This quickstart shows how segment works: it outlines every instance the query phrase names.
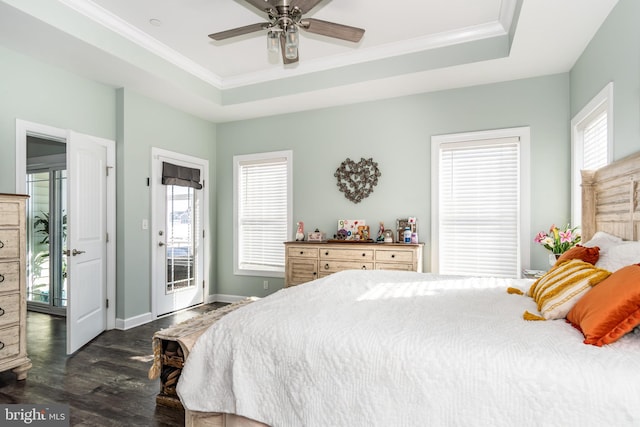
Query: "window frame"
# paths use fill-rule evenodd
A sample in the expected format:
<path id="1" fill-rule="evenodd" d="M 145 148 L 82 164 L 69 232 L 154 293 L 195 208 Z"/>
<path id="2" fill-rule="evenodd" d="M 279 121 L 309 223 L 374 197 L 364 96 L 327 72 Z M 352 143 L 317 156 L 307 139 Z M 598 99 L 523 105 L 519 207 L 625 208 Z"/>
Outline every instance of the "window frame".
<path id="1" fill-rule="evenodd" d="M 233 253 L 234 275 L 272 277 L 284 278 L 285 272 L 284 261 L 284 241 L 282 242 L 283 246 L 283 264 L 281 269 L 273 270 L 266 270 L 241 268 L 240 263 L 240 220 L 239 216 L 240 210 L 240 189 L 241 179 L 240 175 L 242 163 L 265 164 L 280 159 L 284 158 L 286 163 L 287 171 L 287 175 L 286 184 L 287 188 L 286 227 L 286 241 L 291 238 L 293 229 L 292 225 L 293 189 L 293 150 L 284 150 L 278 151 L 238 155 L 233 156 Z"/>
<path id="2" fill-rule="evenodd" d="M 581 224 L 582 208 L 581 171 L 583 167 L 584 141 L 584 129 L 592 123 L 598 115 L 605 111 L 607 116 L 607 165 L 613 160 L 613 145 L 614 131 L 613 122 L 614 114 L 613 110 L 614 96 L 614 83 L 610 82 L 578 112 L 571 121 L 571 199 L 572 203 L 571 214 L 571 224 Z"/>
<path id="3" fill-rule="evenodd" d="M 431 136 L 431 267 L 431 271 L 439 274 L 439 238 L 440 234 L 439 229 L 440 219 L 439 215 L 440 207 L 439 195 L 440 175 L 440 148 L 441 144 L 458 143 L 469 143 L 475 141 L 515 137 L 519 138 L 520 149 L 520 185 L 519 192 L 520 200 L 518 225 L 517 229 L 519 233 L 518 240 L 518 249 L 519 253 L 517 270 L 520 275 L 523 269 L 528 269 L 530 264 L 530 243 L 531 239 L 530 232 L 531 181 L 530 164 L 530 127 L 519 127 L 484 131 L 439 135 Z"/>

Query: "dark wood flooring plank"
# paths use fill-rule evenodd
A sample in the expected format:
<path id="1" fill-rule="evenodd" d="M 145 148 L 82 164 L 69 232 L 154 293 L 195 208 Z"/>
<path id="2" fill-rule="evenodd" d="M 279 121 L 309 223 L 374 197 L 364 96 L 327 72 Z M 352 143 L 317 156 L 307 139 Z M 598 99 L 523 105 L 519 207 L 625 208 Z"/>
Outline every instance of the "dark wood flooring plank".
<path id="1" fill-rule="evenodd" d="M 106 331 L 73 355 L 66 356 L 66 319 L 35 312 L 28 312 L 27 329 L 27 349 L 33 364 L 26 381 L 17 381 L 12 371 L 0 372 L 0 403 L 18 403 L 39 404 L 62 403 L 70 405 L 71 425 L 92 427 L 145 426 L 171 427 L 184 425 L 184 411 L 156 405 L 155 398 L 160 389 L 159 380 L 151 381 L 146 377 L 153 357 L 151 340 L 154 332 L 214 309 L 225 304 L 209 304 L 159 319 L 153 322 L 125 331 L 116 330 Z"/>

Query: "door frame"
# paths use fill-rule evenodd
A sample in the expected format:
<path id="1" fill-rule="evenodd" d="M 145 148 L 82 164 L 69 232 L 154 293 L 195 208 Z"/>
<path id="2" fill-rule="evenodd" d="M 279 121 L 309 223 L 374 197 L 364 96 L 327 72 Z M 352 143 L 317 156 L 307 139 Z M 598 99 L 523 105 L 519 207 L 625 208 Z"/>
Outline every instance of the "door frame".
<path id="1" fill-rule="evenodd" d="M 151 147 L 151 177 L 150 186 L 151 198 L 150 202 L 151 224 L 150 254 L 151 262 L 151 279 L 150 294 L 152 310 L 152 319 L 158 318 L 158 299 L 156 286 L 158 279 L 158 263 L 156 255 L 156 237 L 160 229 L 164 227 L 164 217 L 161 224 L 158 224 L 156 210 L 158 186 L 161 181 L 161 170 L 155 164 L 159 157 L 171 158 L 177 161 L 200 166 L 203 172 L 201 178 L 203 182 L 202 196 L 203 218 L 202 222 L 204 232 L 202 253 L 203 275 L 202 280 L 204 281 L 203 294 L 203 303 L 207 303 L 210 296 L 209 286 L 210 280 L 210 245 L 207 237 L 211 235 L 209 217 L 210 219 L 208 186 L 209 176 L 209 160 L 189 155 L 171 151 L 155 147 Z"/>
<path id="2" fill-rule="evenodd" d="M 116 162 L 115 141 L 99 138 L 105 143 L 107 151 L 107 163 L 113 166 L 107 177 L 107 210 L 106 214 L 107 222 L 107 232 L 109 239 L 107 246 L 106 275 L 106 295 L 110 303 L 107 309 L 107 318 L 106 326 L 107 330 L 115 328 L 116 324 L 116 196 L 116 175 L 115 166 Z M 60 141 L 68 144 L 69 130 L 27 121 L 20 119 L 16 119 L 16 194 L 26 194 L 26 173 L 27 135 Z"/>

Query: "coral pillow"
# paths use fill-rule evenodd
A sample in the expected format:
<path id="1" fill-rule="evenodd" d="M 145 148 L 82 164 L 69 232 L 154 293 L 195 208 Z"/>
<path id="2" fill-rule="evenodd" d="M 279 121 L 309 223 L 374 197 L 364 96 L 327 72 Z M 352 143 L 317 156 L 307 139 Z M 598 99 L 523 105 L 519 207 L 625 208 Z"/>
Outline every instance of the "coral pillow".
<path id="1" fill-rule="evenodd" d="M 566 261 L 574 259 L 579 259 L 590 264 L 595 265 L 599 258 L 599 254 L 600 248 L 596 246 L 594 247 L 586 247 L 579 245 L 577 245 L 562 254 L 558 259 L 555 265 L 556 266 Z"/>
<path id="2" fill-rule="evenodd" d="M 608 277 L 611 273 L 606 270 L 600 269 L 589 263 L 577 259 L 573 259 L 553 267 L 549 272 L 533 283 L 528 293 L 537 304 L 537 308 L 544 319 L 548 320 L 565 318 L 570 309 L 575 305 L 578 300 L 594 286 Z M 525 319 L 529 319 L 525 313 Z"/>
<path id="3" fill-rule="evenodd" d="M 584 343 L 600 346 L 614 342 L 640 324 L 640 264 L 634 264 L 620 269 L 594 287 L 582 297 L 568 313 L 567 320 L 584 334 L 585 338 Z"/>

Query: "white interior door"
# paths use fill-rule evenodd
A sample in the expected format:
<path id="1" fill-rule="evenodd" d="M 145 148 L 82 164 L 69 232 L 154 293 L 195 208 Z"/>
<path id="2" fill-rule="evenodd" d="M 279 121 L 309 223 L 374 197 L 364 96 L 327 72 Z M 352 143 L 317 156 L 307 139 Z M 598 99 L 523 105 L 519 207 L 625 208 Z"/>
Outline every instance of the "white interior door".
<path id="1" fill-rule="evenodd" d="M 67 153 L 69 210 L 68 217 L 68 264 L 69 278 L 68 293 L 69 301 L 67 315 L 67 353 L 71 354 L 102 332 L 107 328 L 107 172 L 107 146 L 98 138 L 71 132 L 68 139 Z"/>
<path id="2" fill-rule="evenodd" d="M 163 162 L 200 170 L 200 177 L 206 177 L 206 161 L 181 155 L 164 152 L 163 155 L 153 155 L 153 208 L 152 253 L 154 254 L 153 279 L 155 299 L 155 314 L 159 316 L 199 304 L 204 303 L 205 270 L 204 253 L 205 199 L 205 189 L 196 189 L 189 187 L 162 184 L 162 166 Z"/>

